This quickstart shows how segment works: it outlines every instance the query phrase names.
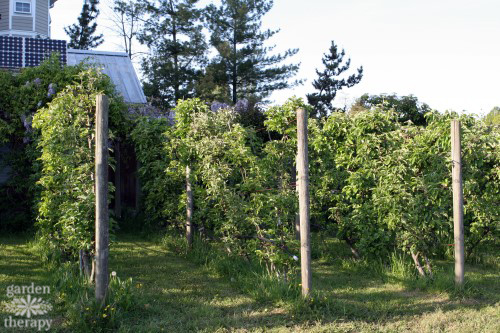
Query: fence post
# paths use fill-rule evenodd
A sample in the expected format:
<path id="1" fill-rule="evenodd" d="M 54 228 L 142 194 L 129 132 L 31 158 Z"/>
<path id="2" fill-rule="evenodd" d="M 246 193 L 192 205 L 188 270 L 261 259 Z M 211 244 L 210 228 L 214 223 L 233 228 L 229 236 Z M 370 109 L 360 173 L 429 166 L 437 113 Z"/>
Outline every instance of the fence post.
<path id="1" fill-rule="evenodd" d="M 186 237 L 188 248 L 192 248 L 193 238 L 193 223 L 192 219 L 193 213 L 193 198 L 191 182 L 191 170 L 189 164 L 186 167 L 186 194 L 187 198 L 186 203 Z"/>
<path id="2" fill-rule="evenodd" d="M 311 261 L 310 238 L 310 214 L 309 181 L 308 158 L 308 140 L 307 135 L 308 131 L 307 120 L 307 111 L 303 109 L 297 109 L 297 127 L 298 149 L 297 165 L 299 182 L 299 205 L 300 227 L 301 259 L 301 272 L 302 294 L 305 298 L 309 295 L 311 288 Z"/>
<path id="3" fill-rule="evenodd" d="M 96 283 L 95 290 L 95 296 L 98 302 L 103 302 L 106 295 L 108 284 L 109 229 L 108 192 L 108 118 L 109 102 L 107 96 L 103 95 L 98 95 L 96 99 L 96 132 L 95 155 L 96 193 L 95 191 L 96 201 L 95 214 L 96 212 L 95 229 L 96 252 L 95 255 L 95 279 Z"/>
<path id="4" fill-rule="evenodd" d="M 296 154 L 294 161 L 291 174 L 292 182 L 294 182 L 295 186 L 295 190 L 298 195 L 299 189 L 299 181 L 297 175 L 297 156 Z M 295 213 L 295 238 L 300 241 L 300 220 L 299 213 L 297 210 Z"/>
<path id="5" fill-rule="evenodd" d="M 464 242 L 463 219 L 463 200 L 462 177 L 461 151 L 460 130 L 460 122 L 457 120 L 451 120 L 451 134 L 452 156 L 452 178 L 453 200 L 454 235 L 454 246 L 455 268 L 455 284 L 461 286 L 464 282 Z"/>

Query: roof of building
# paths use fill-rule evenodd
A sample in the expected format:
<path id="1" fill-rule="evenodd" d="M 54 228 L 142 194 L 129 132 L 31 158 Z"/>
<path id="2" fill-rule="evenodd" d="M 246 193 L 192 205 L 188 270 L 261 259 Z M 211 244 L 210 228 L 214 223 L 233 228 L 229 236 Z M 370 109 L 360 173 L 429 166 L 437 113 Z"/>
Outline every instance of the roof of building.
<path id="1" fill-rule="evenodd" d="M 87 50 L 67 49 L 67 65 L 76 65 L 84 61 L 100 65 L 103 69 L 103 73 L 109 76 L 116 87 L 119 93 L 121 93 L 126 103 L 141 104 L 145 104 L 147 101 L 131 61 L 126 53 Z"/>

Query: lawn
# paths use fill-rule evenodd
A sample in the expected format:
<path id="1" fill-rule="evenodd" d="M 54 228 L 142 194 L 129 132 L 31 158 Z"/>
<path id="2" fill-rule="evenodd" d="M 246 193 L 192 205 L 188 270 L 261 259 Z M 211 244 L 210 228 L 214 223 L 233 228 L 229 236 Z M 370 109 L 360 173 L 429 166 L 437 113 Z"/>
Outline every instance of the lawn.
<path id="1" fill-rule="evenodd" d="M 314 264 L 313 285 L 321 299 L 314 299 L 303 313 L 290 301 L 259 301 L 242 292 L 231 278 L 218 276 L 212 269 L 198 265 L 171 251 L 158 241 L 146 240 L 134 235 L 120 235 L 111 250 L 110 267 L 121 278 L 132 277 L 139 297 L 139 306 L 122 321 L 119 332 L 403 332 L 500 332 L 500 275 L 496 266 L 468 266 L 466 277 L 468 282 L 464 292 L 449 290 L 447 278 L 436 279 L 432 284 L 421 281 L 408 281 L 395 274 L 384 274 L 377 271 L 376 266 L 343 258 L 316 260 Z M 33 283 L 40 285 L 51 283 L 50 274 L 43 266 L 23 237 L 10 237 L 2 236 L 0 248 L 0 288 L 5 291 L 8 285 Z M 436 275 L 449 275 L 451 263 L 439 263 Z M 63 318 L 55 316 L 56 330 L 62 331 Z M 6 300 L 5 292 L 0 292 L 0 300 Z M 2 324 L 6 315 L 1 313 Z"/>

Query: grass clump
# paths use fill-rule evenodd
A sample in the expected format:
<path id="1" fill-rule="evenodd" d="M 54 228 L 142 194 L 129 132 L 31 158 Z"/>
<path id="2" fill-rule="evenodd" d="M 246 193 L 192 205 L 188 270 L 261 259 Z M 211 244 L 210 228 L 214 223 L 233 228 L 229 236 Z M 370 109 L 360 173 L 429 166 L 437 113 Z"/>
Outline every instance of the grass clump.
<path id="1" fill-rule="evenodd" d="M 120 328 L 121 321 L 138 305 L 138 296 L 132 278 L 122 279 L 113 272 L 110 275 L 108 290 L 105 298 L 102 303 L 96 301 L 93 284 L 79 272 L 78 267 L 71 263 L 65 263 L 53 272 L 53 282 L 56 291 L 54 295 L 55 304 L 60 314 L 62 320 L 61 325 L 61 329 L 71 330 L 73 332 L 104 332 Z"/>

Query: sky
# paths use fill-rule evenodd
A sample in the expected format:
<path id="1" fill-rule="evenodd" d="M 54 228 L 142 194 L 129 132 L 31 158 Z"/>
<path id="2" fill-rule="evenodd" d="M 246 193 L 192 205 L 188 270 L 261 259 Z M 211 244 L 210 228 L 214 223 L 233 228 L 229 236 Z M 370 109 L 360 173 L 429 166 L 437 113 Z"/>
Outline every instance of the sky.
<path id="1" fill-rule="evenodd" d="M 315 70 L 322 69 L 321 57 L 328 51 L 332 40 L 351 58 L 351 68 L 348 74 L 353 73 L 361 65 L 364 69 L 364 77 L 358 85 L 338 92 L 335 102 L 337 106 L 351 105 L 361 94 L 382 94 L 413 95 L 433 108 L 442 111 L 450 110 L 485 115 L 495 106 L 500 106 L 500 0 L 275 0 L 273 8 L 263 18 L 263 29 L 281 29 L 270 42 L 276 45 L 274 52 L 281 52 L 290 48 L 299 48 L 299 52 L 289 61 L 302 64 L 296 78 L 305 80 L 304 85 L 273 93 L 270 99 L 277 103 L 282 103 L 290 96 L 304 97 L 314 91 L 312 83 L 317 76 Z M 68 39 L 63 28 L 76 22 L 84 0 L 58 0 L 52 10 L 52 39 Z M 120 51 L 120 40 L 111 29 L 109 5 L 113 0 L 101 0 L 101 14 L 98 20 L 99 30 L 104 34 L 105 42 L 98 50 Z M 201 3 L 210 3 L 210 0 L 202 0 Z"/>

